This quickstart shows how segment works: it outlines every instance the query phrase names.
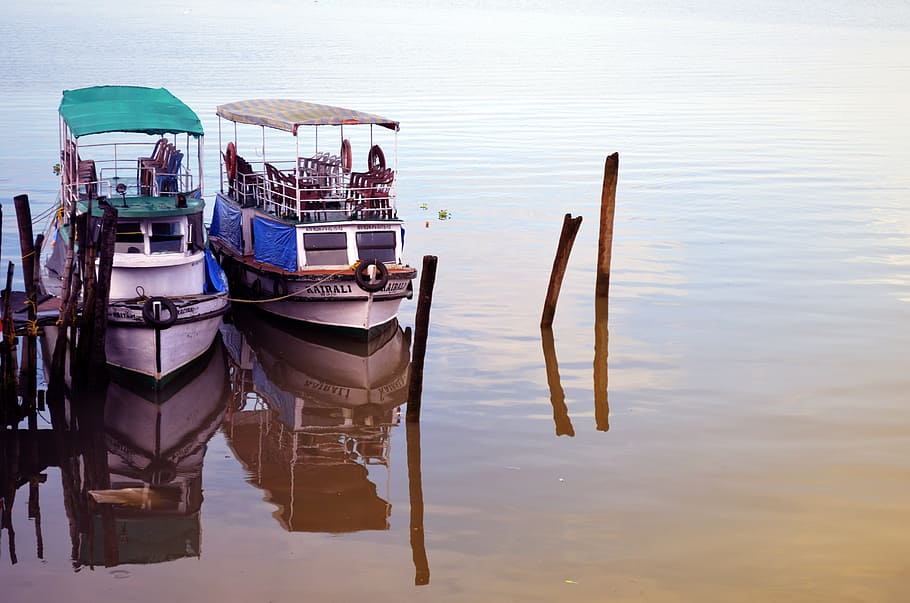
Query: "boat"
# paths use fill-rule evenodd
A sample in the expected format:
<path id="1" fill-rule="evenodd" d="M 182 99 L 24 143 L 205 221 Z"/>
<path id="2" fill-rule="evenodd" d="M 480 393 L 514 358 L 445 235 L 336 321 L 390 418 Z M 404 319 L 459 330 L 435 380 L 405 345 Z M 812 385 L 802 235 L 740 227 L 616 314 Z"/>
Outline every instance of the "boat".
<path id="1" fill-rule="evenodd" d="M 105 344 L 108 365 L 162 385 L 210 349 L 229 303 L 226 278 L 206 245 L 203 217 L 203 127 L 196 113 L 166 89 L 131 86 L 100 86 L 64 91 L 59 108 L 61 151 L 60 188 L 57 212 L 42 246 L 41 286 L 46 294 L 60 298 L 73 251 L 70 242 L 75 222 L 88 218 L 93 228 L 100 228 L 104 205 L 113 206 L 117 214 Z"/>
<path id="2" fill-rule="evenodd" d="M 215 201 L 209 239 L 213 253 L 226 272 L 232 297 L 251 301 L 258 309 L 285 319 L 326 327 L 360 338 L 372 338 L 396 320 L 401 301 L 412 296 L 416 269 L 402 262 L 405 228 L 396 208 L 397 137 L 399 122 L 383 117 L 354 110 L 289 99 L 251 99 L 217 106 L 220 148 L 224 123 L 232 124 L 233 139 L 225 144 L 221 164 L 221 185 Z M 364 168 L 355 171 L 352 139 L 363 150 Z M 380 135 L 391 138 L 395 148 L 388 163 L 379 140 Z M 337 137 L 319 134 L 327 125 L 337 131 Z M 266 149 L 267 131 L 271 145 Z"/>
<path id="3" fill-rule="evenodd" d="M 388 494 L 381 496 L 377 490 L 374 466 L 390 470 L 391 429 L 400 423 L 400 407 L 407 399 L 410 336 L 396 323 L 368 342 L 326 336 L 324 330 L 309 328 L 287 328 L 283 320 L 263 313 L 247 313 L 223 324 L 222 333 L 232 370 L 234 399 L 240 401 L 226 414 L 223 429 L 226 442 L 249 476 L 248 483 L 264 491 L 264 499 L 278 507 L 272 515 L 286 531 L 337 533 L 388 529 L 391 510 Z"/>

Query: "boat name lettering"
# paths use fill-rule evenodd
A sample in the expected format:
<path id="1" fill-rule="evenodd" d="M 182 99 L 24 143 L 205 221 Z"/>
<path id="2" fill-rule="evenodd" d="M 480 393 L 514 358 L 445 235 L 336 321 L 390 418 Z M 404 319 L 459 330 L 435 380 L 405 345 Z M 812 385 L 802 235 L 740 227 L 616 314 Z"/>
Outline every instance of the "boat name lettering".
<path id="1" fill-rule="evenodd" d="M 345 232 L 342 230 L 335 226 L 308 226 L 302 229 L 305 232 Z"/>
<path id="2" fill-rule="evenodd" d="M 359 224 L 356 226 L 357 230 L 382 230 L 391 231 L 394 229 L 390 229 L 388 225 L 384 224 Z"/>
<path id="3" fill-rule="evenodd" d="M 304 289 L 306 293 L 325 295 L 330 295 L 350 293 L 352 292 L 352 286 L 349 284 L 325 284 L 323 285 L 317 285 L 309 286 Z"/>

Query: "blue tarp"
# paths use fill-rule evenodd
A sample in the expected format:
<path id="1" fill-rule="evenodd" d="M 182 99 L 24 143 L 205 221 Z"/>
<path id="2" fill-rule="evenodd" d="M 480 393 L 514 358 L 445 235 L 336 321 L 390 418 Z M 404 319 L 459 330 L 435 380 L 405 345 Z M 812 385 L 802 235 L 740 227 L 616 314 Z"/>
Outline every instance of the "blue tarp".
<path id="1" fill-rule="evenodd" d="M 213 212 L 213 219 L 209 231 L 210 235 L 217 236 L 231 245 L 237 251 L 242 253 L 243 249 L 242 232 L 242 214 L 240 209 L 224 201 L 220 196 L 216 196 L 216 199 Z"/>
<path id="2" fill-rule="evenodd" d="M 205 250 L 205 278 L 204 293 L 207 294 L 226 292 L 228 288 L 226 277 L 222 269 L 218 264 L 211 252 L 207 247 Z"/>
<path id="3" fill-rule="evenodd" d="M 293 225 L 285 224 L 258 217 L 253 222 L 254 257 L 256 261 L 270 264 L 288 271 L 297 271 L 297 263 L 296 229 Z"/>

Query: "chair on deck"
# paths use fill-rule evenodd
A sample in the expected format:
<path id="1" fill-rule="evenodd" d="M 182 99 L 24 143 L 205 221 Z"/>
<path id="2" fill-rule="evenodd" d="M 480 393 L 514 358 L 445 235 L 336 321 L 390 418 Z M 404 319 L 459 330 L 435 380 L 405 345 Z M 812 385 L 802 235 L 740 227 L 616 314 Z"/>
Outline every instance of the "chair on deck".
<path id="1" fill-rule="evenodd" d="M 88 198 L 92 198 L 96 195 L 98 179 L 94 160 L 82 160 L 79 156 L 74 141 L 68 140 L 61 154 L 67 182 L 69 185 L 74 186 L 75 194 L 81 196 L 78 191 L 78 186 L 84 186 L 85 193 L 83 194 Z"/>
<path id="2" fill-rule="evenodd" d="M 267 163 L 265 165 L 269 191 L 269 199 L 275 205 L 283 209 L 285 214 L 296 214 L 298 203 L 303 202 L 302 210 L 312 210 L 322 208 L 323 204 L 319 203 L 319 192 L 309 179 L 301 178 L 298 182 L 293 175 L 283 173 L 271 164 Z M 310 219 L 309 214 L 305 214 L 299 218 L 305 220 Z"/>
<path id="3" fill-rule="evenodd" d="M 393 213 L 390 202 L 391 186 L 394 181 L 394 171 L 390 168 L 376 169 L 367 172 L 352 172 L 348 192 L 348 202 L 353 205 L 352 211 L 357 212 L 366 209 L 368 218 L 391 217 Z"/>
<path id="4" fill-rule="evenodd" d="M 156 183 L 159 194 L 168 193 L 176 194 L 179 190 L 179 181 L 178 177 L 180 172 L 183 156 L 182 152 L 177 151 L 170 156 L 168 165 L 164 173 L 158 172 L 156 176 Z"/>
<path id="5" fill-rule="evenodd" d="M 152 187 L 153 177 L 157 177 L 158 174 L 163 174 L 168 172 L 173 155 L 177 152 L 175 145 L 165 138 L 161 138 L 156 144 L 152 157 L 139 159 L 139 172 L 140 194 L 149 196 L 152 192 Z"/>

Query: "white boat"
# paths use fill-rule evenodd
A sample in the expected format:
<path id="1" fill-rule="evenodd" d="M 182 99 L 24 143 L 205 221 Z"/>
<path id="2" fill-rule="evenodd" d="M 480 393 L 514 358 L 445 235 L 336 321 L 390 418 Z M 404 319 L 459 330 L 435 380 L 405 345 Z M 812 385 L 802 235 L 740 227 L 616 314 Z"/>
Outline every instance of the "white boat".
<path id="1" fill-rule="evenodd" d="M 59 296 L 66 271 L 73 216 L 88 216 L 95 227 L 100 226 L 101 208 L 99 198 L 104 198 L 117 210 L 116 235 L 107 317 L 106 352 L 108 364 L 162 384 L 210 348 L 229 303 L 224 275 L 206 247 L 202 195 L 203 126 L 195 113 L 167 90 L 127 86 L 100 86 L 64 91 L 60 107 L 61 172 L 60 206 L 43 245 L 42 284 L 47 293 Z"/>
<path id="2" fill-rule="evenodd" d="M 340 329 L 369 339 L 396 320 L 402 298 L 411 298 L 416 270 L 403 262 L 404 225 L 396 210 L 397 133 L 400 125 L 396 121 L 353 110 L 286 99 L 261 99 L 235 102 L 217 107 L 220 146 L 223 121 L 232 122 L 233 139 L 225 145 L 222 157 L 221 188 L 217 195 L 209 235 L 211 248 L 227 274 L 233 297 L 251 300 L 261 310 L 291 320 Z M 365 165 L 362 171 L 355 171 L 352 140 L 359 136 Z M 390 137 L 395 150 L 389 163 L 374 134 Z M 266 131 L 290 133 L 280 137 L 275 149 L 266 148 Z M 254 134 L 258 127 L 260 136 L 237 139 L 238 123 Z M 337 132 L 337 137 L 318 135 L 327 125 Z"/>

